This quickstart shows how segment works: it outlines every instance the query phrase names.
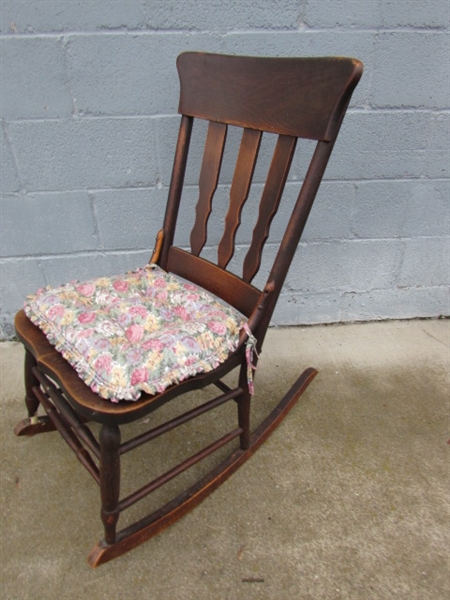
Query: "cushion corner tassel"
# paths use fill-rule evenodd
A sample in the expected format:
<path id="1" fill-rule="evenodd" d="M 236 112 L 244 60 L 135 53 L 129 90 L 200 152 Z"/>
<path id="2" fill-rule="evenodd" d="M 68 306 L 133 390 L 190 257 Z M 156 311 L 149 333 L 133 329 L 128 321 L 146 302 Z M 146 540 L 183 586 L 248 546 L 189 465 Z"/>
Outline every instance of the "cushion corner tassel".
<path id="1" fill-rule="evenodd" d="M 250 395 L 254 395 L 254 377 L 253 372 L 258 368 L 253 363 L 254 353 L 258 359 L 259 357 L 256 348 L 257 342 L 256 338 L 251 331 L 248 323 L 244 323 L 243 328 L 248 337 L 246 343 L 246 350 L 247 372 L 247 382 Z"/>

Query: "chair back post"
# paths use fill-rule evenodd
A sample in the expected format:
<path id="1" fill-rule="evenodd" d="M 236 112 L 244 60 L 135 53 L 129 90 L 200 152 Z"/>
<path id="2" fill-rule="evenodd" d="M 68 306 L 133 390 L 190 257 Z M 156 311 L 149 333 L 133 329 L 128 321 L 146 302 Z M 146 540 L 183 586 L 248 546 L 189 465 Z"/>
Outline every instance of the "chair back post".
<path id="1" fill-rule="evenodd" d="M 334 140 L 329 142 L 319 141 L 317 145 L 306 176 L 287 226 L 267 281 L 273 288 L 264 307 L 264 314 L 261 318 L 256 335 L 259 346 L 262 344 L 288 272 L 297 249 L 318 190 L 334 144 Z"/>
<path id="2" fill-rule="evenodd" d="M 267 282 L 274 286 L 264 310 L 264 314 L 261 319 L 258 328 L 258 346 L 262 344 L 284 283 L 296 251 L 327 166 L 350 101 L 352 94 L 362 75 L 362 63 L 354 60 L 355 66 L 353 75 L 348 82 L 340 104 L 339 111 L 335 111 L 330 118 L 330 123 L 334 120 L 333 127 L 328 127 L 330 141 L 320 140 L 317 144 L 302 186 L 290 218 L 270 273 Z"/>
<path id="3" fill-rule="evenodd" d="M 173 242 L 182 192 L 188 156 L 193 123 L 193 117 L 182 115 L 180 125 L 169 191 L 163 227 L 163 238 L 160 257 L 158 263 L 163 269 L 167 269 L 168 254 Z"/>

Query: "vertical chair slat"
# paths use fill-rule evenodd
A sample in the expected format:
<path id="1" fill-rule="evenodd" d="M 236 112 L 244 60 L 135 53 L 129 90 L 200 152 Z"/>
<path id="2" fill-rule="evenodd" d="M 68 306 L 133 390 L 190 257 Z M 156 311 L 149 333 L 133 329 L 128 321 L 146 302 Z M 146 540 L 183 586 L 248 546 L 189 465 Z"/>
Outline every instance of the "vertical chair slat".
<path id="1" fill-rule="evenodd" d="M 264 188 L 260 204 L 258 219 L 254 229 L 251 245 L 244 260 L 243 271 L 243 280 L 250 283 L 258 271 L 260 266 L 263 247 L 269 235 L 270 226 L 278 208 L 295 150 L 297 138 L 289 136 L 280 135 L 277 142 L 271 164 L 266 184 Z"/>
<path id="2" fill-rule="evenodd" d="M 196 208 L 196 220 L 192 230 L 190 240 L 192 253 L 198 257 L 207 239 L 207 224 L 212 206 L 212 199 L 217 186 L 226 138 L 227 128 L 226 124 L 215 122 L 210 122 L 208 129 L 199 181 L 199 199 Z"/>
<path id="3" fill-rule="evenodd" d="M 231 259 L 234 253 L 234 240 L 241 221 L 241 215 L 243 206 L 248 196 L 261 141 L 262 132 L 258 130 L 248 129 L 244 129 L 231 188 L 230 193 L 230 203 L 228 212 L 225 221 L 225 228 L 223 236 L 218 248 L 218 267 L 225 268 Z"/>

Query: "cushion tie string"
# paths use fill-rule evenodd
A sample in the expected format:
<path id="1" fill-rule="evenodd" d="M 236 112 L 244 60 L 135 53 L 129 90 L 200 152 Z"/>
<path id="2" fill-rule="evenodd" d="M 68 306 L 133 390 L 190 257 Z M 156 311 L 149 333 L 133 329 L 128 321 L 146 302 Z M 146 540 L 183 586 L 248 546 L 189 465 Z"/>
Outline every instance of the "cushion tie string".
<path id="1" fill-rule="evenodd" d="M 256 348 L 257 341 L 255 337 L 252 333 L 248 324 L 248 323 L 243 324 L 243 328 L 246 333 L 248 337 L 246 344 L 246 349 L 245 351 L 246 355 L 247 367 L 247 381 L 249 392 L 252 396 L 254 394 L 253 371 L 255 371 L 257 367 L 253 363 L 253 355 L 255 354 L 258 359 L 259 357 Z"/>

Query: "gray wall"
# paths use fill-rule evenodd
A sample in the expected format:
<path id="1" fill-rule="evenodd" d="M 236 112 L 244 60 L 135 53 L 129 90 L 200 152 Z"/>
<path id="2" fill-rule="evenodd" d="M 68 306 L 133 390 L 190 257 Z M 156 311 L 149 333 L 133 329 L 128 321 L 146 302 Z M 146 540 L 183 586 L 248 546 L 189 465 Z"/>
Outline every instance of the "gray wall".
<path id="1" fill-rule="evenodd" d="M 180 51 L 190 49 L 259 55 L 350 55 L 364 60 L 365 74 L 355 94 L 275 317 L 276 324 L 290 324 L 435 316 L 449 313 L 449 34 L 449 0 L 144 0 L 140 1 L 76 0 L 35 1 L 1 0 L 1 192 L 1 337 L 13 335 L 12 320 L 26 293 L 44 285 L 126 270 L 145 263 L 162 220 L 178 120 L 176 115 L 178 88 L 175 60 Z M 300 156 L 288 185 L 288 194 L 295 184 Z M 195 189 L 186 192 L 195 200 Z"/>

